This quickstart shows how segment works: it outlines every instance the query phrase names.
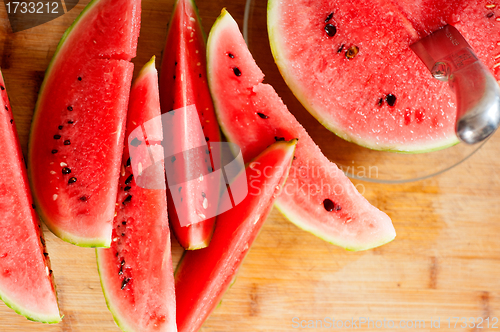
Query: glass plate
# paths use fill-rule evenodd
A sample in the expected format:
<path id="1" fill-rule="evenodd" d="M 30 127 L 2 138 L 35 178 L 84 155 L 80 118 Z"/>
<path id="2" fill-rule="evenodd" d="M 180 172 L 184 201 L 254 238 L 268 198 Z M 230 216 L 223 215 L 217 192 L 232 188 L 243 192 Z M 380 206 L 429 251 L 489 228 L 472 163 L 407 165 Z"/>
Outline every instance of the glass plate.
<path id="1" fill-rule="evenodd" d="M 487 141 L 474 145 L 469 145 L 462 143 L 440 151 L 418 154 L 406 154 L 371 150 L 346 141 L 338 137 L 320 124 L 297 100 L 284 82 L 273 59 L 268 40 L 266 18 L 267 0 L 246 0 L 243 33 L 246 41 L 257 63 L 266 75 L 265 82 L 271 84 L 297 119 L 305 128 L 327 157 L 338 165 L 346 175 L 352 178 L 381 183 L 401 183 L 420 180 L 442 173 L 458 165 L 471 156 L 484 145 Z"/>

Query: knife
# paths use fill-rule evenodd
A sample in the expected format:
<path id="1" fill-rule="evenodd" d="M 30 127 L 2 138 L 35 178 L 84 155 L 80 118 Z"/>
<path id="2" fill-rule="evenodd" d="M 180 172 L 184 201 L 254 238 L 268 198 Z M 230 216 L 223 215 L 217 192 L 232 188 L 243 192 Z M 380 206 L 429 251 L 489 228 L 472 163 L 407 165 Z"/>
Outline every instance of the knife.
<path id="1" fill-rule="evenodd" d="M 455 27 L 447 25 L 409 46 L 422 61 L 430 71 L 434 78 L 447 82 L 456 95 L 457 117 L 455 128 L 456 133 L 460 140 L 469 144 L 473 144 L 482 141 L 491 135 L 500 124 L 500 89 L 496 80 L 488 69 L 478 58 L 469 44 Z"/>

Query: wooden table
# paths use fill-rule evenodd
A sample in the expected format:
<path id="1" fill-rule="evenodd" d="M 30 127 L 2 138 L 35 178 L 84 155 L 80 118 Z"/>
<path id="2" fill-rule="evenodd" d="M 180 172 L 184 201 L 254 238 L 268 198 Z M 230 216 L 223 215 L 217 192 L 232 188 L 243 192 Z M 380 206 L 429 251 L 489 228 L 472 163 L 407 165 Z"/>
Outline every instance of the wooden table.
<path id="1" fill-rule="evenodd" d="M 430 331 L 431 321 L 440 319 L 440 330 L 471 330 L 448 324 L 448 317 L 464 317 L 487 318 L 500 317 L 500 175 L 496 173 L 500 166 L 500 135 L 496 134 L 481 150 L 464 163 L 445 173 L 426 180 L 396 185 L 387 185 L 356 181 L 364 186 L 366 199 L 392 217 L 398 236 L 393 242 L 379 248 L 363 252 L 349 252 L 329 244 L 299 229 L 274 210 L 267 221 L 239 273 L 237 280 L 200 331 L 296 331 L 293 319 L 318 320 L 329 317 L 344 321 L 350 319 L 392 320 L 397 325 L 423 320 L 426 327 L 418 330 Z M 77 332 L 118 331 L 103 297 L 96 267 L 94 250 L 76 247 L 60 240 L 44 229 L 58 291 L 59 302 L 64 318 L 59 325 L 45 325 L 28 321 L 0 302 L 0 331 L 70 331 Z M 4 7 L 0 5 L 0 64 L 6 81 L 23 150 L 26 155 L 28 132 L 37 95 L 46 68 L 63 33 L 88 1 L 83 1 L 65 15 L 41 26 L 17 33 L 11 32 Z M 166 36 L 166 29 L 172 8 L 172 0 L 144 0 L 138 55 L 134 62 L 137 70 L 154 54 L 160 57 Z M 206 32 L 225 5 L 241 26 L 244 14 L 244 1 L 198 0 L 199 9 Z M 335 138 L 301 108 L 289 107 L 318 142 L 335 142 Z M 267 75 L 266 79 L 278 92 L 287 90 L 272 62 L 260 63 L 257 56 L 259 64 Z M 253 52 L 270 52 L 267 44 L 252 45 Z M 174 265 L 178 260 L 183 250 L 174 242 Z M 388 330 L 374 327 L 363 324 L 363 330 Z M 267 30 L 264 26 L 253 28 L 264 35 Z M 326 150 L 328 156 L 333 156 L 335 149 Z M 349 158 L 348 151 L 343 151 L 345 158 Z"/>

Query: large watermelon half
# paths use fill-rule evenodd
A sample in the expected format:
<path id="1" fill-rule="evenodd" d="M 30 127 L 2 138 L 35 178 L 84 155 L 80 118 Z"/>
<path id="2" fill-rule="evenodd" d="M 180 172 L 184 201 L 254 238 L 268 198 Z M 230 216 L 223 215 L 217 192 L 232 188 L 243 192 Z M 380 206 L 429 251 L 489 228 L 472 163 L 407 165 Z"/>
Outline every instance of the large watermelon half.
<path id="1" fill-rule="evenodd" d="M 210 147 L 211 142 L 220 142 L 220 134 L 206 78 L 206 57 L 205 36 L 195 4 L 193 0 L 177 0 L 174 9 L 169 26 L 160 75 L 160 99 L 163 114 L 172 110 L 179 112 L 185 112 L 191 107 L 195 107 L 197 112 L 185 115 L 183 123 L 178 123 L 177 127 L 184 129 L 177 135 L 172 137 L 170 143 L 188 150 L 200 137 L 205 146 Z M 167 190 L 171 225 L 178 241 L 185 249 L 192 250 L 206 247 L 210 241 L 215 224 L 215 216 L 205 218 L 203 204 L 206 198 L 200 194 L 219 190 L 213 187 L 206 181 L 189 181 L 184 184 L 181 191 L 173 190 Z M 207 157 L 202 149 L 193 149 L 190 157 L 176 163 L 176 176 L 183 177 L 190 174 L 206 174 L 208 169 L 214 170 L 214 161 Z M 207 202 L 216 205 L 218 201 L 214 197 L 219 197 L 216 191 Z M 182 202 L 174 203 L 174 195 L 181 196 Z"/>
<path id="2" fill-rule="evenodd" d="M 123 150 L 123 137 L 133 66 L 130 60 L 135 56 L 140 23 L 140 0 L 92 0 L 64 35 L 47 70 L 40 90 L 30 134 L 28 168 L 33 193 L 40 216 L 52 232 L 64 240 L 82 246 L 110 246 L 112 225 L 121 158 Z"/>
<path id="3" fill-rule="evenodd" d="M 166 189 L 150 189 L 152 182 L 162 182 L 164 187 L 164 171 L 163 162 L 152 165 L 143 171 L 137 167 L 141 161 L 149 160 L 149 153 L 161 139 L 162 133 L 157 71 L 154 58 L 143 67 L 132 87 L 127 125 L 126 137 L 131 138 L 125 148 L 122 161 L 122 169 L 113 228 L 113 240 L 110 248 L 97 248 L 97 258 L 102 287 L 110 310 L 119 326 L 125 331 L 148 332 L 176 332 L 174 282 L 172 265 L 170 235 L 168 223 Z M 142 128 L 147 123 L 155 123 L 156 127 L 149 125 L 146 132 L 141 137 L 141 143 L 148 142 L 149 150 L 145 144 L 135 144 L 137 128 L 142 134 Z M 138 185 L 137 176 L 148 176 L 147 180 L 142 180 L 142 187 Z"/>
<path id="4" fill-rule="evenodd" d="M 0 71 L 0 208 L 0 297 L 11 308 L 31 320 L 49 323 L 58 323 L 61 319 L 59 313 L 56 295 L 48 255 L 45 251 L 44 240 L 40 222 L 35 212 L 30 191 L 24 162 L 3 77 Z"/>
<path id="5" fill-rule="evenodd" d="M 210 32 L 207 51 L 209 83 L 220 125 L 228 139 L 241 147 L 245 161 L 249 161 L 275 141 L 299 138 L 294 160 L 290 174 L 281 196 L 276 200 L 276 205 L 285 216 L 300 227 L 330 242 L 351 250 L 360 250 L 372 248 L 391 241 L 395 236 L 395 231 L 390 219 L 387 215 L 371 205 L 356 189 L 344 173 L 326 158 L 304 129 L 287 109 L 272 87 L 261 83 L 264 76 L 252 57 L 235 22 L 227 11 L 223 10 Z"/>
<path id="6" fill-rule="evenodd" d="M 288 142 L 276 142 L 265 150 L 254 159 L 244 171 L 238 174 L 234 181 L 238 183 L 245 183 L 239 179 L 244 178 L 249 185 L 249 192 L 243 201 L 230 210 L 220 215 L 217 220 L 217 225 L 210 245 L 206 248 L 190 252 L 186 251 L 176 271 L 175 280 L 177 308 L 177 323 L 179 332 L 195 332 L 199 330 L 203 323 L 220 301 L 224 293 L 230 285 L 250 248 L 258 234 L 272 207 L 273 202 L 279 194 L 288 175 L 297 142 L 295 138 Z"/>
<path id="7" fill-rule="evenodd" d="M 455 97 L 448 85 L 433 78 L 426 67 L 410 49 L 409 45 L 447 24 L 455 26 L 469 42 L 480 59 L 499 79 L 498 63 L 500 23 L 497 18 L 497 6 L 490 0 L 394 0 L 390 1 L 366 0 L 353 2 L 341 0 L 268 0 L 268 30 L 273 56 L 288 86 L 309 112 L 327 128 L 343 138 L 372 149 L 408 152 L 423 152 L 445 148 L 458 142 L 454 132 L 456 113 Z"/>

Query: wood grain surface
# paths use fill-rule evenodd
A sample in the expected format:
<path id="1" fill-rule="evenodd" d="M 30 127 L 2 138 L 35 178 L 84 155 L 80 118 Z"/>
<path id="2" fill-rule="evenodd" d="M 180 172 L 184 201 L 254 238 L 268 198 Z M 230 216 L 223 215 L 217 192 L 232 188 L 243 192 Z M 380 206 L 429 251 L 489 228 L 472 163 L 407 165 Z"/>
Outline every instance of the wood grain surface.
<path id="1" fill-rule="evenodd" d="M 398 324 L 423 320 L 426 326 L 418 331 L 431 331 L 431 322 L 440 319 L 440 331 L 476 331 L 497 330 L 483 323 L 482 328 L 462 328 L 459 322 L 454 329 L 454 317 L 500 318 L 500 174 L 500 137 L 498 133 L 467 161 L 445 173 L 422 181 L 393 185 L 353 181 L 363 188 L 365 197 L 392 218 L 398 235 L 394 241 L 377 249 L 361 252 L 348 252 L 325 242 L 299 229 L 274 210 L 270 216 L 241 268 L 236 282 L 200 331 L 206 332 L 297 331 L 292 319 L 319 320 L 329 317 L 341 320 L 364 317 L 374 320 L 393 320 L 396 325 L 393 330 L 402 331 Z M 52 325 L 30 322 L 0 302 L 0 332 L 23 331 L 80 332 L 119 331 L 106 305 L 100 286 L 93 249 L 80 248 L 61 241 L 44 228 L 48 250 L 51 258 L 63 320 L 60 324 Z M 29 129 L 38 91 L 46 68 L 64 31 L 89 1 L 82 0 L 73 10 L 55 20 L 25 31 L 12 33 L 4 6 L 0 4 L 0 65 L 3 71 L 23 149 L 26 155 Z M 143 0 L 142 27 L 137 56 L 134 60 L 136 71 L 154 54 L 159 60 L 165 41 L 167 24 L 172 10 L 173 0 Z M 291 110 L 331 159 L 335 160 L 337 138 L 323 127 L 294 101 L 285 99 Z M 198 0 L 199 11 L 207 32 L 224 6 L 242 26 L 245 4 L 243 0 Z M 269 51 L 268 43 L 257 43 L 251 47 L 269 82 L 281 93 L 287 90 L 272 61 L 260 61 Z M 174 240 L 174 266 L 183 251 Z M 265 25 L 253 26 L 253 33 L 267 34 Z M 343 161 L 354 157 L 346 148 L 340 151 Z M 373 322 L 369 329 L 366 324 L 357 329 L 368 331 L 391 330 L 373 327 Z M 453 318 L 448 329 L 448 317 Z"/>

